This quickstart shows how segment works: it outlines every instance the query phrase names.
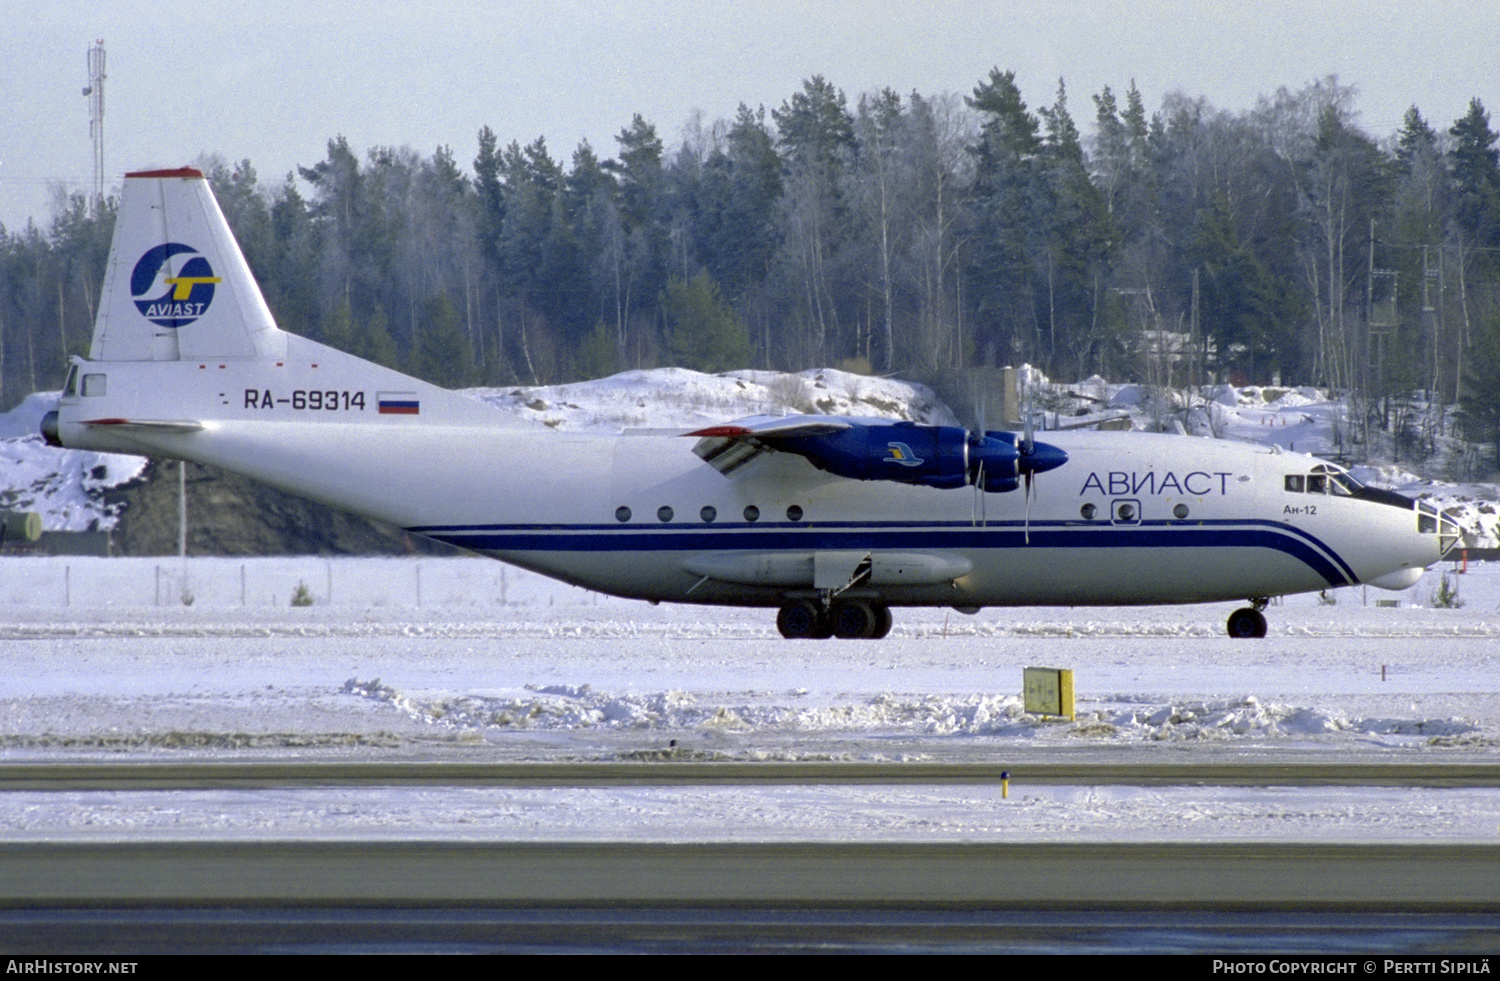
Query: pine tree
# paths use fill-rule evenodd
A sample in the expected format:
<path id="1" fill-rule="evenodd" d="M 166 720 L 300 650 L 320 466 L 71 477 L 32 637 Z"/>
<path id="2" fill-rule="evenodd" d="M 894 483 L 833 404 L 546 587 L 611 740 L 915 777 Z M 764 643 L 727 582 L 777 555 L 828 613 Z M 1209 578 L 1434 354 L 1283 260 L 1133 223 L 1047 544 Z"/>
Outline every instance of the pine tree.
<path id="1" fill-rule="evenodd" d="M 424 379 L 447 388 L 458 388 L 472 385 L 474 377 L 474 364 L 471 352 L 457 315 L 446 294 L 437 294 L 429 299 L 424 306 L 422 323 L 419 328 L 414 359 L 417 374 Z"/>
<path id="2" fill-rule="evenodd" d="M 701 271 L 689 279 L 673 278 L 669 281 L 663 301 L 663 309 L 666 317 L 668 350 L 676 365 L 705 372 L 717 372 L 742 368 L 748 363 L 750 355 L 749 335 L 743 322 L 724 299 L 718 285 L 705 273 Z"/>
<path id="3" fill-rule="evenodd" d="M 1470 100 L 1468 112 L 1449 129 L 1454 142 L 1450 155 L 1452 175 L 1456 190 L 1455 219 L 1465 236 L 1467 246 L 1487 248 L 1500 246 L 1500 149 L 1496 149 L 1497 135 L 1489 126 L 1489 115 L 1478 98 Z"/>
<path id="4" fill-rule="evenodd" d="M 840 302 L 847 294 L 837 285 L 837 257 L 847 232 L 847 208 L 842 189 L 854 145 L 853 124 L 844 93 L 818 75 L 804 81 L 803 89 L 771 114 L 779 130 L 778 144 L 786 164 L 782 208 L 783 245 L 789 269 L 794 271 L 796 304 L 802 326 L 811 328 L 801 335 L 783 338 L 786 349 L 802 362 L 825 362 L 842 347 Z"/>
<path id="5" fill-rule="evenodd" d="M 1033 348 L 1035 337 L 1035 274 L 1041 249 L 1039 233 L 1044 217 L 1045 182 L 1039 119 L 1028 111 L 1012 72 L 1002 72 L 993 68 L 987 81 L 977 86 L 966 103 L 982 116 L 979 141 L 973 148 L 976 164 L 973 192 L 974 243 L 972 248 L 971 291 L 976 297 L 976 338 L 982 361 L 1004 360 Z"/>

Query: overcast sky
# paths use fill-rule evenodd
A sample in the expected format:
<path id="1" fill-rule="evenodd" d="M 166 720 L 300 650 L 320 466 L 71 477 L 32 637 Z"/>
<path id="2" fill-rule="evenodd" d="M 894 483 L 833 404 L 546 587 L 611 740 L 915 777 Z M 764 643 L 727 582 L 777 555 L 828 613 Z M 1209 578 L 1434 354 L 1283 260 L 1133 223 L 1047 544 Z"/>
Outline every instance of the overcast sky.
<path id="1" fill-rule="evenodd" d="M 252 162 L 263 180 L 324 159 L 328 139 L 342 133 L 361 156 L 373 145 L 409 145 L 425 155 L 446 143 L 467 170 L 476 154 L 478 128 L 488 124 L 504 143 L 545 136 L 554 156 L 565 162 L 583 138 L 604 158 L 617 152 L 615 137 L 637 111 L 672 145 L 695 109 L 708 121 L 733 115 L 738 103 L 777 108 L 816 73 L 850 97 L 887 85 L 901 93 L 968 93 L 993 67 L 1014 71 L 1030 108 L 1052 104 L 1059 78 L 1066 80 L 1073 117 L 1087 133 L 1093 122 L 1092 96 L 1107 85 L 1122 94 L 1134 78 L 1152 112 L 1173 89 L 1236 112 L 1254 107 L 1257 96 L 1333 74 L 1359 89 L 1360 124 L 1378 138 L 1393 134 L 1412 103 L 1441 131 L 1466 111 L 1470 97 L 1500 105 L 1500 4 L 1470 0 L 1256 0 L 962 0 L 896 3 L 867 0 L 337 0 L 222 0 L 201 4 L 155 0 L 0 0 L 0 222 L 15 232 L 31 217 L 46 227 L 51 186 L 87 190 L 92 176 L 85 53 L 97 38 L 106 44 L 105 161 L 111 187 L 125 171 L 187 164 L 204 152 Z"/>

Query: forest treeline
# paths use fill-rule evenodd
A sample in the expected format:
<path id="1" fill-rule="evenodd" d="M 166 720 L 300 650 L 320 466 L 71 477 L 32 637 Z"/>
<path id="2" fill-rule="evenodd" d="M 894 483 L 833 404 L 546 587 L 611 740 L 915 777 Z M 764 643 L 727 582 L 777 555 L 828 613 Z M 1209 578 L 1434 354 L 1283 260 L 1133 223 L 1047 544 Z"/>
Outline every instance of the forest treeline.
<path id="1" fill-rule="evenodd" d="M 690 119 L 672 146 L 639 114 L 619 134 L 608 158 L 583 142 L 563 161 L 542 138 L 505 143 L 486 126 L 467 170 L 446 146 L 425 157 L 408 148 L 357 149 L 333 137 L 325 158 L 280 181 L 263 181 L 250 163 L 205 162 L 216 193 L 279 322 L 286 328 L 446 385 L 557 383 L 640 367 L 800 369 L 827 364 L 918 376 L 936 369 L 1032 362 L 1056 378 L 1106 377 L 1174 386 L 1220 380 L 1322 385 L 1357 392 L 1370 401 L 1419 389 L 1464 406 L 1477 438 L 1489 442 L 1500 427 L 1500 151 L 1480 100 L 1449 125 L 1431 123 L 1413 106 L 1398 132 L 1377 137 L 1358 127 L 1354 91 L 1331 78 L 1269 96 L 1236 113 L 1178 93 L 1149 113 L 1136 87 L 1093 94 L 1086 140 L 1061 82 L 1048 105 L 1029 109 L 1012 73 L 995 70 L 966 96 L 873 92 L 853 100 L 818 76 L 770 111 L 740 106 L 732 120 Z M 86 352 L 112 230 L 115 202 L 60 196 L 47 228 L 0 232 L 0 407 L 61 383 L 67 355 Z"/>

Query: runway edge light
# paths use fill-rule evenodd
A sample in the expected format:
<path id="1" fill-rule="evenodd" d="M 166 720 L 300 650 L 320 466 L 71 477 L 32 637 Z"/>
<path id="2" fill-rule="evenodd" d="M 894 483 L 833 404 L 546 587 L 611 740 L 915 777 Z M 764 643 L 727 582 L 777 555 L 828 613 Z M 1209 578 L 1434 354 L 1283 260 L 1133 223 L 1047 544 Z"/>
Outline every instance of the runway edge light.
<path id="1" fill-rule="evenodd" d="M 1023 674 L 1023 694 L 1025 711 L 1032 714 L 1064 717 L 1070 721 L 1075 717 L 1073 670 L 1039 667 L 1025 667 Z"/>

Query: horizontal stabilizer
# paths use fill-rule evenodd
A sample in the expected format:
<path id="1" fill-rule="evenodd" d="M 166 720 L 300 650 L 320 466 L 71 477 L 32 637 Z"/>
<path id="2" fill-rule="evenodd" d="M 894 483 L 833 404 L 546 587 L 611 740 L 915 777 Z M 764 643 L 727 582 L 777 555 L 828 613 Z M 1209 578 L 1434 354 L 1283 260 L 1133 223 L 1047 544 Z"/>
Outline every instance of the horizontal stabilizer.
<path id="1" fill-rule="evenodd" d="M 134 420 L 118 418 L 107 418 L 81 421 L 82 425 L 94 427 L 108 427 L 118 430 L 152 431 L 170 433 L 184 433 L 200 431 L 204 429 L 203 423 L 191 420 Z"/>

